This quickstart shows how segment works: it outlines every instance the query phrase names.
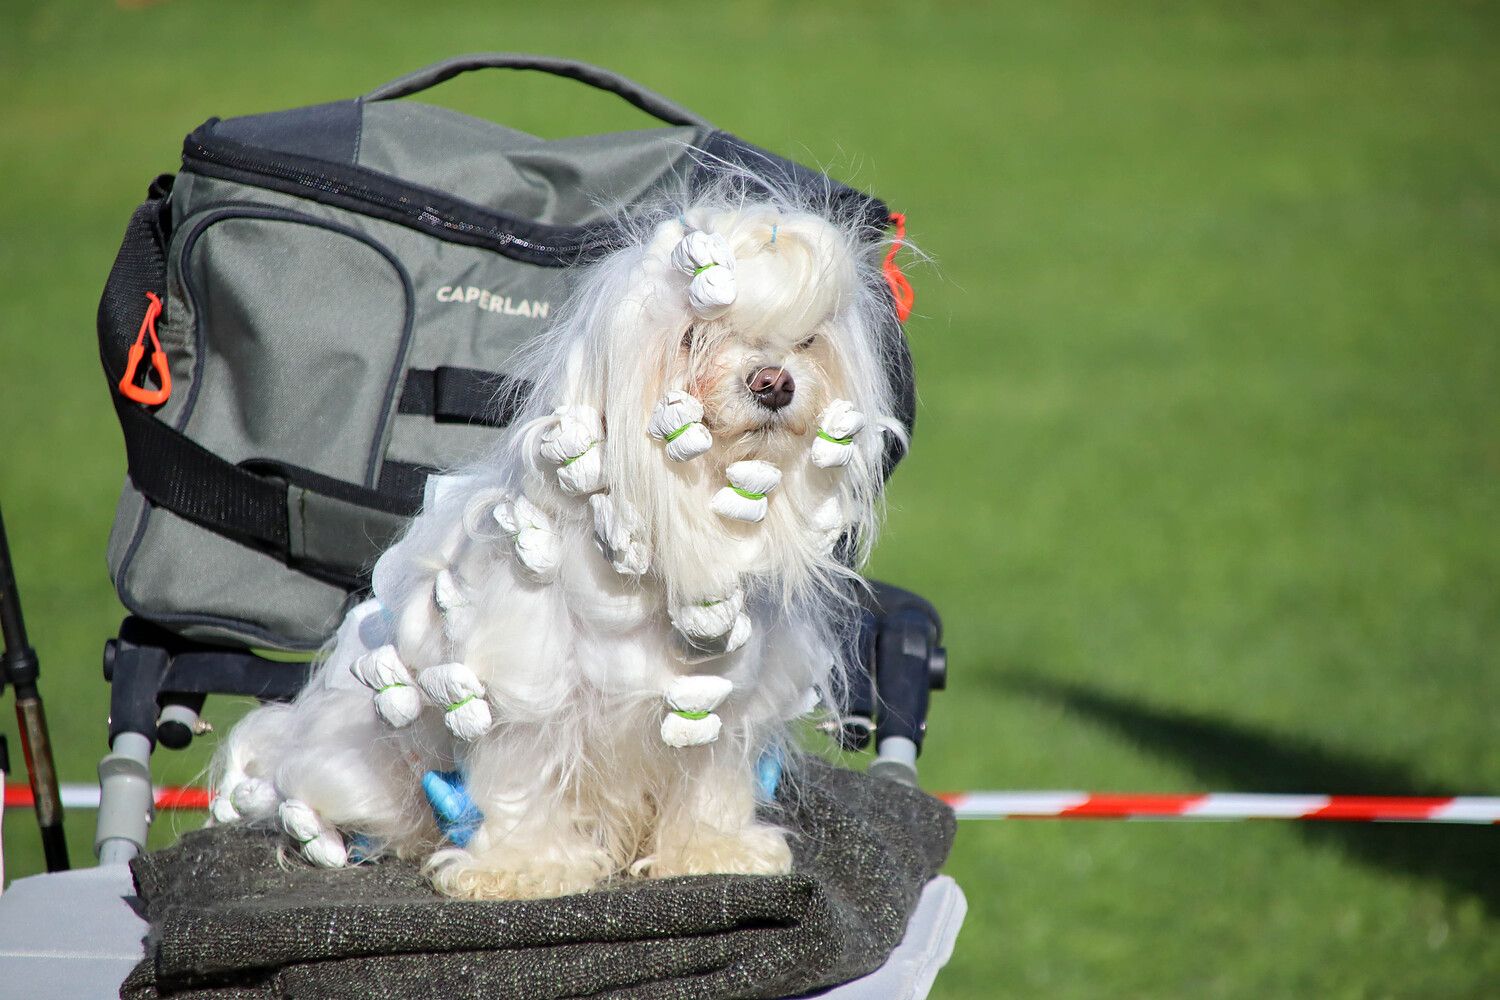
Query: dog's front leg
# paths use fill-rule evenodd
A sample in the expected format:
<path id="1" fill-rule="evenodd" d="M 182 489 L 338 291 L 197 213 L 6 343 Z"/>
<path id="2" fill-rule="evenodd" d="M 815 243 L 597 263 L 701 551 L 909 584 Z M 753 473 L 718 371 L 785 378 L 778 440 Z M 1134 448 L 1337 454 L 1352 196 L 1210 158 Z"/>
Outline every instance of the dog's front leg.
<path id="1" fill-rule="evenodd" d="M 547 759 L 545 734 L 537 727 L 508 724 L 482 736 L 468 747 L 463 765 L 468 793 L 484 818 L 464 847 L 452 847 L 436 852 L 426 867 L 435 886 L 446 895 L 473 899 L 521 899 L 559 896 L 587 890 L 622 867 L 590 832 L 595 829 L 567 783 L 555 781 L 559 761 Z"/>
<path id="2" fill-rule="evenodd" d="M 731 739 L 717 743 L 677 750 L 681 766 L 668 787 L 659 812 L 651 855 L 633 867 L 636 872 L 654 877 L 722 873 L 749 874 L 784 874 L 791 869 L 791 855 L 784 830 L 756 819 L 757 782 L 753 757 L 747 756 Z"/>

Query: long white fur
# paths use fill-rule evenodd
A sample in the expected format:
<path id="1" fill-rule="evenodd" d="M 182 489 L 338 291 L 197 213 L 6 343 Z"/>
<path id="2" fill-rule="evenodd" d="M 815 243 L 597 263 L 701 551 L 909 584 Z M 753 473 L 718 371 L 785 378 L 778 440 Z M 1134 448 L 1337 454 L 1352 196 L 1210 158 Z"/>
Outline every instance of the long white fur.
<path id="1" fill-rule="evenodd" d="M 589 268 L 552 329 L 519 357 L 512 382 L 534 387 L 518 419 L 488 456 L 452 480 L 377 564 L 373 585 L 380 612 L 346 622 L 310 685 L 294 703 L 255 709 L 229 734 L 214 764 L 219 795 L 234 803 L 232 785 L 252 779 L 272 784 L 315 863 L 341 860 L 335 831 L 361 836 L 361 851 L 422 858 L 440 891 L 474 898 L 546 896 L 586 889 L 607 876 L 787 871 L 787 832 L 756 817 L 755 761 L 782 743 L 810 688 L 829 693 L 830 671 L 853 619 L 857 573 L 838 557 L 867 552 L 878 523 L 883 432 L 898 435 L 882 330 L 889 305 L 878 273 L 879 233 L 864 223 L 778 192 L 746 197 L 744 178 L 732 178 L 714 192 L 669 201 L 631 223 L 621 248 Z M 349 664 L 388 643 L 417 681 L 440 664 L 463 663 L 480 685 L 494 725 L 471 741 L 454 738 L 434 705 L 400 730 L 378 721 L 369 689 L 353 681 Z M 640 576 L 618 573 L 596 547 L 588 483 L 558 483 L 558 464 L 539 453 L 561 406 L 593 407 L 603 419 L 598 497 L 629 508 L 651 564 Z M 712 744 L 676 749 L 661 742 L 665 692 L 690 673 L 718 675 L 732 691 L 714 710 L 722 729 Z M 688 304 L 689 277 L 671 263 L 673 252 L 691 231 L 720 236 L 734 256 L 735 300 L 715 319 L 704 319 Z M 465 849 L 443 843 L 418 788 L 424 770 L 461 768 L 485 820 Z M 673 612 L 714 596 L 744 594 L 738 648 L 715 655 L 692 649 L 673 625 Z M 732 463 L 766 461 L 783 473 L 761 523 L 729 521 L 709 508 Z M 655 405 L 674 389 L 700 401 L 713 447 L 693 461 L 673 461 L 649 427 Z M 844 469 L 824 470 L 807 460 L 820 413 L 839 398 L 869 417 Z M 557 549 L 544 568 L 518 560 L 511 513 L 521 500 L 541 514 Z M 785 368 L 797 382 L 792 402 L 774 413 L 755 400 L 746 380 L 769 365 Z M 835 529 L 852 541 L 835 555 L 827 537 Z"/>

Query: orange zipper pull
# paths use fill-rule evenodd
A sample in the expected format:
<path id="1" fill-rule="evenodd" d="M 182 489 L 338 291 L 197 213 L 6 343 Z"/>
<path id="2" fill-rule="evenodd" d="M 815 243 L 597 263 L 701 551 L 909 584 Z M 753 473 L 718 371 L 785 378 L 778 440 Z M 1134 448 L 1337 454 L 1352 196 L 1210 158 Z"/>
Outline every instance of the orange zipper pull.
<path id="1" fill-rule="evenodd" d="M 897 253 L 903 244 L 906 230 L 906 219 L 904 213 L 892 213 L 889 217 L 895 228 L 895 235 L 883 263 L 882 271 L 891 292 L 895 305 L 898 321 L 903 324 L 908 320 L 914 306 L 915 296 L 914 289 L 896 262 Z"/>
<path id="2" fill-rule="evenodd" d="M 166 402 L 171 393 L 172 386 L 168 360 L 157 336 L 156 323 L 162 309 L 162 303 L 155 293 L 147 291 L 148 306 L 135 342 L 129 349 L 127 357 L 127 367 L 118 387 L 122 395 L 131 400 L 149 406 L 156 406 Z M 155 371 L 160 387 L 153 389 L 135 383 L 136 372 L 145 353 L 145 337 L 149 331 L 151 342 L 151 368 Z"/>

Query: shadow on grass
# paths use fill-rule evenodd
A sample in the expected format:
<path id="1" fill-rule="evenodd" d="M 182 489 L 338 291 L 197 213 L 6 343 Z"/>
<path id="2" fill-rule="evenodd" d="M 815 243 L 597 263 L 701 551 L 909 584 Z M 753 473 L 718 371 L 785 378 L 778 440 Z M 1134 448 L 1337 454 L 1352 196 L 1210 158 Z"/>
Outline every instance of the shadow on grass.
<path id="1" fill-rule="evenodd" d="M 1444 790 L 1399 764 L 1335 751 L 1310 741 L 1254 729 L 1220 718 L 1165 709 L 1064 681 L 1013 672 L 993 680 L 1008 691 L 1052 701 L 1085 718 L 1109 726 L 1141 749 L 1181 762 L 1217 791 L 1438 796 L 1475 790 Z M 1440 883 L 1452 892 L 1478 896 L 1490 916 L 1500 916 L 1500 831 L 1493 826 L 1312 822 L 1297 824 L 1299 835 L 1313 843 L 1330 843 L 1361 864 Z"/>

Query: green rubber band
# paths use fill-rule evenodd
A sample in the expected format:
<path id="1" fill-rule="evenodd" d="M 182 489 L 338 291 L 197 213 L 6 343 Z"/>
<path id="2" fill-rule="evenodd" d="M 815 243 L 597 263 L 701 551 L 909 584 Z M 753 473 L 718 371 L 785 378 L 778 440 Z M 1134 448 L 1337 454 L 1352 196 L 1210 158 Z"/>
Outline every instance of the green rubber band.
<path id="1" fill-rule="evenodd" d="M 673 713 L 684 719 L 695 721 L 701 720 L 708 717 L 711 713 L 707 711 L 698 711 L 676 710 L 674 708 Z"/>
<path id="2" fill-rule="evenodd" d="M 705 600 L 698 602 L 698 606 L 706 608 L 716 606 L 724 603 L 724 599 L 714 599 L 710 600 Z"/>
<path id="3" fill-rule="evenodd" d="M 692 276 L 696 277 L 717 264 L 714 261 L 698 267 L 692 272 Z"/>
<path id="4" fill-rule="evenodd" d="M 832 436 L 826 433 L 822 428 L 817 429 L 817 436 L 822 439 L 830 442 L 842 445 L 851 445 L 853 438 L 852 434 L 850 437 L 838 438 Z"/>
<path id="5" fill-rule="evenodd" d="M 687 431 L 696 422 L 690 422 L 685 424 L 668 434 L 662 439 L 666 442 L 673 441 Z"/>
<path id="6" fill-rule="evenodd" d="M 376 695 L 393 689 L 408 686 L 403 682 L 393 682 L 376 690 Z"/>
<path id="7" fill-rule="evenodd" d="M 445 710 L 449 712 L 455 711 L 472 701 L 476 699 L 478 695 L 471 694 L 460 701 L 456 703 L 449 704 Z"/>
<path id="8" fill-rule="evenodd" d="M 743 497 L 754 500 L 765 499 L 766 493 L 757 493 L 742 489 L 734 485 L 730 484 L 729 488 Z"/>
<path id="9" fill-rule="evenodd" d="M 589 452 L 599 442 L 595 441 L 590 443 L 584 450 L 577 455 L 571 457 L 561 463 L 561 467 L 565 467 L 572 464 Z"/>

